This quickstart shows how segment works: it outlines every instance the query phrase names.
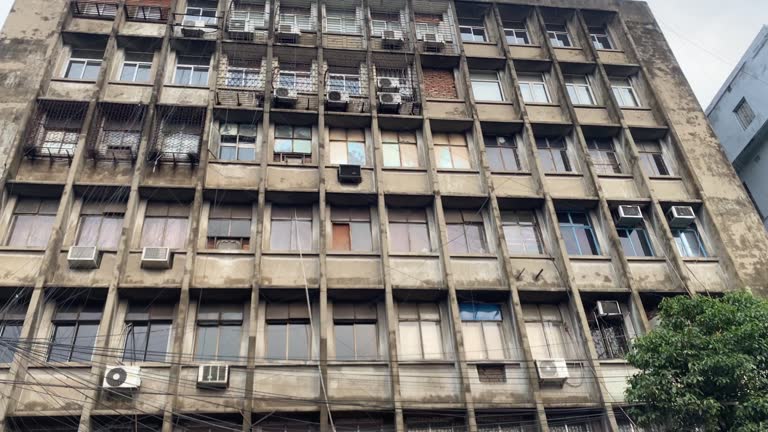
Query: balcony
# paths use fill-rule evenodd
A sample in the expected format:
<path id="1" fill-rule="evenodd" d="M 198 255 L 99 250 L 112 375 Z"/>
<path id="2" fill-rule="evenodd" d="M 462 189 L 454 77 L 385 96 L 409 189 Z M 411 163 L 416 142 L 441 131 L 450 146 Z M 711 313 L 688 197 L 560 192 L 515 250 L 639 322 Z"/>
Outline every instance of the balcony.
<path id="1" fill-rule="evenodd" d="M 128 21 L 151 22 L 165 22 L 168 20 L 171 0 L 126 0 L 126 18 Z"/>
<path id="2" fill-rule="evenodd" d="M 232 40 L 252 41 L 266 43 L 269 17 L 268 5 L 247 3 L 240 0 L 232 2 L 226 17 L 225 26 L 225 38 Z"/>
<path id="3" fill-rule="evenodd" d="M 266 65 L 264 61 L 265 50 L 259 46 L 230 43 L 225 43 L 222 52 L 222 57 L 219 63 L 219 72 L 216 87 L 216 104 L 226 106 L 249 107 L 263 107 L 265 84 L 265 73 Z"/>

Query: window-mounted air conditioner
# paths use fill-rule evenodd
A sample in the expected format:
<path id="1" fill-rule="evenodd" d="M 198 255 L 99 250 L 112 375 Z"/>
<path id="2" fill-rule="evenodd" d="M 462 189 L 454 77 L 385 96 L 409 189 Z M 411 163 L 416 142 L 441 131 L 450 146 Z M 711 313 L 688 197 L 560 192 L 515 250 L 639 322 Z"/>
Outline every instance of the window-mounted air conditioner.
<path id="1" fill-rule="evenodd" d="M 142 249 L 141 264 L 141 268 L 150 269 L 169 269 L 172 265 L 172 253 L 169 247 L 146 247 Z"/>
<path id="2" fill-rule="evenodd" d="M 377 86 L 378 92 L 383 93 L 398 93 L 400 88 L 400 80 L 396 78 L 384 77 L 379 77 L 377 80 Z"/>
<path id="3" fill-rule="evenodd" d="M 228 31 L 238 33 L 246 32 L 247 20 L 243 19 L 231 18 L 228 24 Z"/>
<path id="4" fill-rule="evenodd" d="M 545 360 L 536 360 L 536 365 L 539 381 L 544 384 L 552 384 L 563 385 L 565 381 L 569 378 L 569 374 L 566 362 L 562 359 L 549 359 Z"/>
<path id="5" fill-rule="evenodd" d="M 357 184 L 361 183 L 362 179 L 361 172 L 361 167 L 358 165 L 351 165 L 343 164 L 339 165 L 338 172 L 338 179 L 340 183 L 350 183 Z"/>
<path id="6" fill-rule="evenodd" d="M 617 212 L 618 216 L 616 224 L 620 226 L 635 226 L 641 224 L 643 220 L 642 210 L 641 210 L 640 206 L 634 205 L 620 205 Z"/>
<path id="7" fill-rule="evenodd" d="M 99 267 L 99 252 L 97 248 L 93 246 L 72 246 L 69 250 L 67 258 L 70 269 L 94 269 Z"/>
<path id="8" fill-rule="evenodd" d="M 134 366 L 109 366 L 106 370 L 103 382 L 103 387 L 109 389 L 118 390 L 134 390 L 139 388 L 141 383 L 140 372 L 140 367 Z"/>
<path id="9" fill-rule="evenodd" d="M 402 103 L 402 99 L 400 93 L 381 93 L 378 95 L 379 109 L 383 111 L 397 111 Z"/>
<path id="10" fill-rule="evenodd" d="M 673 228 L 683 228 L 688 226 L 694 222 L 696 217 L 693 208 L 689 206 L 672 206 L 667 213 L 667 217 L 669 222 L 669 226 Z"/>
<path id="11" fill-rule="evenodd" d="M 596 305 L 596 315 L 602 318 L 622 317 L 622 313 L 620 303 L 617 301 L 598 301 Z"/>
<path id="12" fill-rule="evenodd" d="M 326 101 L 326 106 L 330 109 L 345 109 L 350 100 L 349 93 L 337 90 L 331 90 L 327 92 Z"/>
<path id="13" fill-rule="evenodd" d="M 436 49 L 441 49 L 445 43 L 443 35 L 439 33 L 434 33 L 431 32 L 427 33 L 422 33 L 422 40 L 427 48 Z"/>
<path id="14" fill-rule="evenodd" d="M 281 104 L 290 105 L 295 104 L 298 100 L 298 94 L 296 89 L 284 87 L 277 87 L 274 91 L 274 97 L 275 101 Z"/>
<path id="15" fill-rule="evenodd" d="M 197 385 L 198 387 L 209 388 L 227 388 L 229 383 L 229 366 L 220 364 L 205 364 L 199 366 L 198 372 Z"/>
<path id="16" fill-rule="evenodd" d="M 292 24 L 279 24 L 278 27 L 276 36 L 277 36 L 278 41 L 282 42 L 293 43 L 297 42 L 300 36 L 300 31 L 296 25 Z"/>
<path id="17" fill-rule="evenodd" d="M 383 30 L 382 33 L 382 43 L 383 47 L 392 49 L 393 48 L 401 48 L 404 42 L 403 33 L 398 30 Z"/>

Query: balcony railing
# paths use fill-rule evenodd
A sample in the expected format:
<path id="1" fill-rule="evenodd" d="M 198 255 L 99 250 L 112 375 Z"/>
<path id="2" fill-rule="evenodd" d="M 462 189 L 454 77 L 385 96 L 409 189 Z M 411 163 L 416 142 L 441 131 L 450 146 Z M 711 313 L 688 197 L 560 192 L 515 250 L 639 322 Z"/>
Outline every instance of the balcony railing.
<path id="1" fill-rule="evenodd" d="M 157 22 L 165 22 L 168 20 L 169 8 L 158 6 L 136 5 L 126 5 L 127 20 L 132 21 Z"/>
<path id="2" fill-rule="evenodd" d="M 103 19 L 114 19 L 117 13 L 118 3 L 110 1 L 83 1 L 75 0 L 70 3 L 73 16 Z"/>

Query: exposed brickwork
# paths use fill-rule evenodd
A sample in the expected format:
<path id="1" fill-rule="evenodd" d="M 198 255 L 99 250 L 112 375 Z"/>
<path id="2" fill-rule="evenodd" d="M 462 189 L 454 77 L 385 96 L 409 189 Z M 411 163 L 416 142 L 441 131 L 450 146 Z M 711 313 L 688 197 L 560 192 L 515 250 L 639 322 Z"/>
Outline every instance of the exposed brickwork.
<path id="1" fill-rule="evenodd" d="M 442 17 L 441 15 L 423 14 L 415 14 L 415 23 L 428 23 L 438 25 L 441 23 Z"/>
<path id="2" fill-rule="evenodd" d="M 458 97 L 455 84 L 454 75 L 452 70 L 432 69 L 424 69 L 423 72 L 424 76 L 425 92 L 427 97 L 436 98 L 444 98 L 455 99 Z"/>

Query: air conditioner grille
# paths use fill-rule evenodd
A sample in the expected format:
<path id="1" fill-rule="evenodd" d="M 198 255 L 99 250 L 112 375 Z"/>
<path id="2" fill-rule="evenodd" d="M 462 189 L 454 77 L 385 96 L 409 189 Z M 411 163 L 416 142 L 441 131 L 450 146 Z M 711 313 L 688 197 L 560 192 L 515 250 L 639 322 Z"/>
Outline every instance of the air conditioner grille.
<path id="1" fill-rule="evenodd" d="M 380 96 L 382 102 L 387 103 L 394 103 L 395 101 L 394 95 L 385 93 Z"/>
<path id="2" fill-rule="evenodd" d="M 96 248 L 91 246 L 74 246 L 70 248 L 70 258 L 75 259 L 93 259 L 96 253 Z"/>
<path id="3" fill-rule="evenodd" d="M 627 205 L 623 205 L 625 206 L 621 206 L 622 212 L 624 216 L 633 217 L 640 217 L 643 215 L 639 206 Z"/>
<path id="4" fill-rule="evenodd" d="M 692 208 L 693 207 L 685 206 L 675 206 L 675 211 L 678 216 L 683 217 L 689 218 L 695 217 L 695 214 Z"/>
<path id="5" fill-rule="evenodd" d="M 148 247 L 144 249 L 144 259 L 153 260 L 163 260 L 167 259 L 168 253 L 168 248 L 154 247 Z"/>

